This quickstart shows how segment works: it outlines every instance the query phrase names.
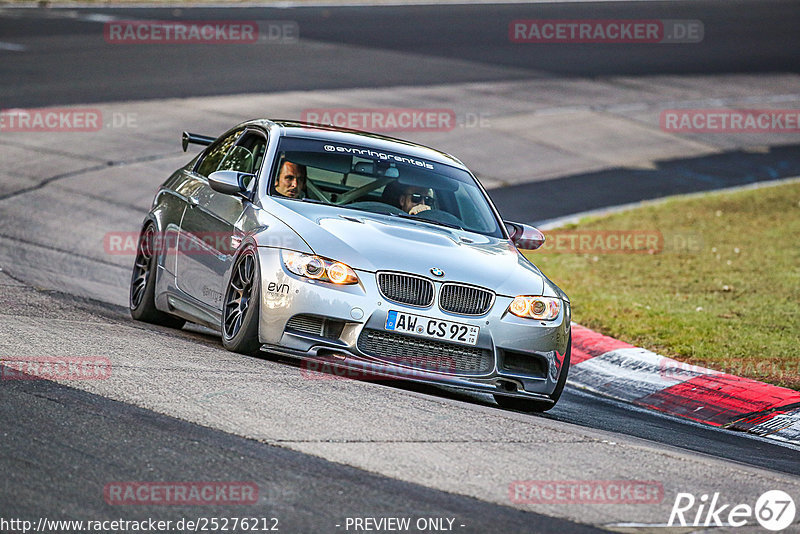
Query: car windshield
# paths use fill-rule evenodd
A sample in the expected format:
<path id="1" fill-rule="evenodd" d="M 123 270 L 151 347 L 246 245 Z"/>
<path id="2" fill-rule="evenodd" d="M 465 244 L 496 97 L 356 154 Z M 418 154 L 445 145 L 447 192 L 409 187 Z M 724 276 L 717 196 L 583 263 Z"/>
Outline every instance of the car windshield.
<path id="1" fill-rule="evenodd" d="M 443 164 L 380 149 L 316 140 L 287 137 L 281 140 L 270 183 L 270 195 L 308 202 L 319 203 L 391 216 L 416 219 L 430 223 L 498 237 L 503 237 L 497 220 L 484 194 L 470 174 L 463 170 Z"/>

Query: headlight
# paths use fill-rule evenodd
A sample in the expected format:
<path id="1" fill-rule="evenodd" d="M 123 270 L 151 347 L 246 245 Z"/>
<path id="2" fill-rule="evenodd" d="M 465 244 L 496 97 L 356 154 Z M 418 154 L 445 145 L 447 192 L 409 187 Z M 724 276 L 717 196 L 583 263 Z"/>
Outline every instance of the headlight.
<path id="1" fill-rule="evenodd" d="M 541 320 L 553 320 L 558 317 L 562 304 L 560 299 L 540 296 L 516 296 L 509 307 L 509 311 L 513 314 L 520 317 Z"/>
<path id="2" fill-rule="evenodd" d="M 318 256 L 289 251 L 282 251 L 282 259 L 285 266 L 290 272 L 302 277 L 329 282 L 340 285 L 358 284 L 358 278 L 353 269 L 343 263 Z"/>

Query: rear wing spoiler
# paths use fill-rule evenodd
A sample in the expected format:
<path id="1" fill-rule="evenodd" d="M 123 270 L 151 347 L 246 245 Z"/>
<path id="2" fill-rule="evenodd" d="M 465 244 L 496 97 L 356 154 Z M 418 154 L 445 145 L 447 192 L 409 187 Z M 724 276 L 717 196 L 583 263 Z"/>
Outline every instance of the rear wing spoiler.
<path id="1" fill-rule="evenodd" d="M 184 131 L 182 134 L 182 147 L 184 152 L 186 153 L 189 143 L 196 144 L 207 146 L 214 142 L 216 138 L 204 135 L 196 134 Z"/>

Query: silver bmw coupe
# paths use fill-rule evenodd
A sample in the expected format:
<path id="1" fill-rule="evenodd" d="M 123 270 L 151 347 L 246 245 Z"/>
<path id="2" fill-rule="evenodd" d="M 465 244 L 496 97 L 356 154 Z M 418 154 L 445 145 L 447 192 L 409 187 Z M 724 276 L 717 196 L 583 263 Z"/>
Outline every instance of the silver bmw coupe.
<path id="1" fill-rule="evenodd" d="M 375 379 L 404 379 L 490 393 L 502 407 L 527 411 L 545 411 L 555 405 L 566 383 L 571 351 L 570 306 L 568 296 L 517 250 L 538 248 L 544 241 L 543 234 L 531 226 L 503 221 L 480 183 L 458 159 L 436 150 L 379 135 L 291 121 L 253 120 L 236 126 L 218 138 L 184 132 L 183 150 L 191 143 L 206 146 L 200 154 L 172 174 L 158 190 L 139 237 L 130 290 L 130 308 L 133 319 L 179 328 L 188 320 L 219 330 L 226 349 L 246 354 L 273 353 L 300 359 L 303 370 L 325 372 L 347 370 L 347 375 Z"/>

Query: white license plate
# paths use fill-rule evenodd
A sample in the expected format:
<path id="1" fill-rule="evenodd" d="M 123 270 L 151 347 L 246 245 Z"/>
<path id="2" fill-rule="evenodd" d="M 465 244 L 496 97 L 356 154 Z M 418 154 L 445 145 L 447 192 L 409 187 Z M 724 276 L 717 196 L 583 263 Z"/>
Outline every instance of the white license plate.
<path id="1" fill-rule="evenodd" d="M 419 336 L 443 340 L 470 345 L 476 345 L 480 327 L 437 319 L 391 310 L 388 314 L 385 326 L 386 330 L 411 334 Z"/>

